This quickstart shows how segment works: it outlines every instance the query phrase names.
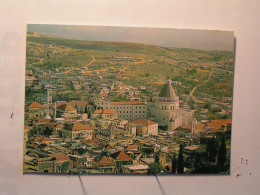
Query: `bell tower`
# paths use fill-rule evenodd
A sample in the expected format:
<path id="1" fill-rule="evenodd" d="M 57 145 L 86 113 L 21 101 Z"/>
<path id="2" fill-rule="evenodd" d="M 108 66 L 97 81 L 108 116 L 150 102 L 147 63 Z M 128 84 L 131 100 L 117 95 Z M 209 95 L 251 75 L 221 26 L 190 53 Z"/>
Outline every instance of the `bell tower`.
<path id="1" fill-rule="evenodd" d="M 48 88 L 47 91 L 47 101 L 48 107 L 51 103 L 52 105 L 52 90 Z"/>

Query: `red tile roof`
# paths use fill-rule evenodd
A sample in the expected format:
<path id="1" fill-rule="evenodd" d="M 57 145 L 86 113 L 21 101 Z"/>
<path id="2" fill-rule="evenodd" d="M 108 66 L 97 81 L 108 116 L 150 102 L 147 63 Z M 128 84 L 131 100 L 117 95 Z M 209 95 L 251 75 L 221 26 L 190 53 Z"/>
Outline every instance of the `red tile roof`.
<path id="1" fill-rule="evenodd" d="M 146 105 L 146 103 L 142 102 L 138 102 L 132 101 L 134 102 L 131 101 L 127 101 L 129 102 L 111 102 L 110 105 Z"/>
<path id="2" fill-rule="evenodd" d="M 66 104 L 63 104 L 57 107 L 58 110 L 67 111 L 77 111 L 77 109 L 71 106 Z"/>
<path id="3" fill-rule="evenodd" d="M 60 162 L 69 161 L 69 157 L 68 156 L 61 152 L 60 153 L 56 153 L 50 154 L 50 156 L 55 157 L 57 162 Z"/>
<path id="4" fill-rule="evenodd" d="M 37 102 L 34 102 L 30 104 L 29 108 L 44 108 L 46 107 Z"/>
<path id="5" fill-rule="evenodd" d="M 24 131 L 29 131 L 30 129 L 30 127 L 28 126 L 24 126 Z"/>
<path id="6" fill-rule="evenodd" d="M 38 142 L 49 141 L 53 141 L 49 138 L 44 136 L 39 136 L 41 137 L 36 137 L 34 138 L 34 142 Z"/>
<path id="7" fill-rule="evenodd" d="M 212 120 L 206 123 L 206 127 L 207 127 L 212 130 L 214 131 L 219 130 L 220 130 L 222 125 L 229 124 L 227 123 L 231 124 L 231 119 L 222 119 L 218 120 Z"/>
<path id="8" fill-rule="evenodd" d="M 129 122 L 131 123 L 134 124 L 147 125 L 145 126 L 152 125 L 158 124 L 154 122 L 147 119 L 138 119 L 133 121 Z"/>
<path id="9" fill-rule="evenodd" d="M 88 125 L 86 123 L 86 125 L 79 123 L 74 123 L 71 130 L 73 131 L 82 130 L 91 130 L 92 128 Z"/>
<path id="10" fill-rule="evenodd" d="M 104 148 L 108 150 L 109 149 L 115 149 L 109 144 Z"/>
<path id="11" fill-rule="evenodd" d="M 110 155 L 113 159 L 121 161 L 122 160 L 134 160 L 124 152 L 120 151 L 117 152 Z"/>
<path id="12" fill-rule="evenodd" d="M 103 158 L 97 163 L 100 165 L 114 165 L 114 162 L 107 157 L 105 156 L 101 157 Z"/>
<path id="13" fill-rule="evenodd" d="M 136 145 L 128 145 L 127 148 L 127 150 L 137 150 L 138 148 L 138 146 Z"/>
<path id="14" fill-rule="evenodd" d="M 115 114 L 119 113 L 117 112 L 113 109 L 105 109 L 101 110 L 97 110 L 93 113 L 96 114 Z"/>
<path id="15" fill-rule="evenodd" d="M 59 125 L 61 124 L 55 123 L 48 123 L 44 125 L 47 127 L 52 127 L 59 128 L 63 128 Z"/>

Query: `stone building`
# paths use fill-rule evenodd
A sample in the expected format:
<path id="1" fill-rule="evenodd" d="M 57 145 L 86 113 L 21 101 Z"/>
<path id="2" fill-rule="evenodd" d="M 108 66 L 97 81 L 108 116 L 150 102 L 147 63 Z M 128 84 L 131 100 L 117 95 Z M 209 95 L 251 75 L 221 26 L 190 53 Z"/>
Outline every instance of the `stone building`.
<path id="1" fill-rule="evenodd" d="M 37 102 L 34 102 L 30 104 L 28 108 L 28 117 L 29 121 L 30 119 L 34 120 L 43 118 L 45 114 L 45 111 L 46 107 L 41 104 Z"/>
<path id="2" fill-rule="evenodd" d="M 156 119 L 156 122 L 158 122 L 160 127 L 167 130 L 173 130 L 180 126 L 184 125 L 188 125 L 195 121 L 194 114 L 195 113 L 191 110 L 181 109 L 179 106 L 179 98 L 174 90 L 172 86 L 172 82 L 168 77 L 164 85 L 159 94 L 149 105 L 148 109 L 150 114 L 149 117 L 152 118 Z"/>
<path id="3" fill-rule="evenodd" d="M 92 128 L 89 125 L 85 124 L 86 125 L 79 123 L 75 122 L 77 123 L 67 124 L 65 127 L 62 131 L 62 133 L 63 137 L 68 138 L 74 139 L 75 138 L 82 138 L 90 140 L 92 140 L 93 132 Z"/>
<path id="4" fill-rule="evenodd" d="M 116 168 L 115 169 L 115 173 L 122 173 L 123 171 L 123 165 L 131 165 L 133 164 L 133 160 L 132 157 L 128 156 L 125 152 L 121 151 L 119 151 L 114 153 L 109 156 L 115 164 Z"/>
<path id="5" fill-rule="evenodd" d="M 136 131 L 137 135 L 141 135 L 139 134 L 146 135 L 158 135 L 158 123 L 156 123 L 147 119 L 139 119 L 132 121 L 129 123 L 135 126 L 136 126 Z"/>
<path id="6" fill-rule="evenodd" d="M 95 102 L 97 109 L 111 109 L 115 110 L 118 114 L 118 118 L 120 118 L 125 119 L 130 121 L 142 118 L 147 118 L 147 104 L 143 102 L 135 101 L 117 102 L 111 102 L 108 100 L 107 100 L 100 98 L 101 99 L 96 99 Z"/>
<path id="7" fill-rule="evenodd" d="M 93 114 L 93 118 L 99 118 L 112 119 L 116 119 L 118 118 L 118 114 L 115 110 L 111 109 L 103 109 L 101 110 L 96 110 Z"/>

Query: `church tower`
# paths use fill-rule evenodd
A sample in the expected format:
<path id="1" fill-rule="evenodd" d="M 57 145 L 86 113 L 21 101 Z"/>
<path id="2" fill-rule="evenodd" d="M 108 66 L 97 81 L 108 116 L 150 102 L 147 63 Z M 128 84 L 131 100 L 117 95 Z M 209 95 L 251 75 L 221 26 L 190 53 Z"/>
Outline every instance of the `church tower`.
<path id="1" fill-rule="evenodd" d="M 46 119 L 50 119 L 51 117 L 50 116 L 52 113 L 51 109 L 52 101 L 52 91 L 49 87 L 47 90 L 47 94 L 46 101 L 47 99 L 46 114 Z"/>
<path id="2" fill-rule="evenodd" d="M 185 125 L 190 125 L 192 120 L 193 120 L 194 114 L 192 111 L 179 108 L 179 98 L 176 93 L 172 86 L 172 80 L 168 77 L 165 81 L 165 83 L 161 90 L 159 94 L 154 100 L 154 101 L 149 103 L 149 113 L 152 119 L 153 117 L 157 123 L 158 122 L 160 128 L 164 130 L 173 130 L 180 126 Z"/>
<path id="3" fill-rule="evenodd" d="M 158 109 L 165 110 L 174 110 L 179 109 L 179 98 L 174 90 L 172 86 L 172 80 L 168 77 L 165 81 L 165 83 L 158 96 L 156 99 L 156 106 Z"/>
<path id="4" fill-rule="evenodd" d="M 52 90 L 48 88 L 47 91 L 47 103 L 48 105 L 52 104 Z"/>

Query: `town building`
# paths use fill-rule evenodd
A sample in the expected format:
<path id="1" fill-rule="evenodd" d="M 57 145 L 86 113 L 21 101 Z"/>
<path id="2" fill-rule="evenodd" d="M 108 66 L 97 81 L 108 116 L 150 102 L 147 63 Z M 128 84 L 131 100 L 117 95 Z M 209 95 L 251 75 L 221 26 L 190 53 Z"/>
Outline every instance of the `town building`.
<path id="1" fill-rule="evenodd" d="M 129 123 L 135 126 L 136 126 L 136 131 L 137 135 L 158 135 L 158 123 L 151 121 L 147 119 L 139 119 L 132 121 Z"/>
<path id="2" fill-rule="evenodd" d="M 149 169 L 149 166 L 148 165 L 144 165 L 140 164 L 141 165 L 127 165 L 123 166 L 123 173 L 128 174 L 147 174 Z"/>
<path id="3" fill-rule="evenodd" d="M 65 127 L 62 131 L 62 133 L 64 137 L 73 139 L 76 138 L 82 138 L 90 140 L 92 140 L 93 132 L 92 128 L 89 125 L 85 124 L 86 125 L 79 123 L 75 122 L 77 123 L 67 124 Z"/>
<path id="4" fill-rule="evenodd" d="M 116 173 L 123 173 L 123 167 L 121 166 L 126 165 L 131 165 L 133 164 L 133 160 L 132 157 L 128 156 L 125 152 L 121 151 L 117 151 L 119 152 L 116 152 L 110 155 L 110 157 L 115 164 L 116 165 L 115 172 Z"/>
<path id="5" fill-rule="evenodd" d="M 103 173 L 114 173 L 115 169 L 115 163 L 110 159 L 106 156 L 104 156 L 100 159 L 96 159 L 98 160 L 94 161 L 93 166 L 94 164 L 94 168 L 99 170 Z"/>
<path id="6" fill-rule="evenodd" d="M 36 120 L 44 117 L 45 113 L 45 111 L 46 107 L 41 104 L 37 102 L 33 102 L 29 105 L 28 110 L 28 119 Z"/>
<path id="7" fill-rule="evenodd" d="M 130 121 L 142 118 L 147 118 L 147 103 L 138 101 L 134 101 L 118 102 L 110 102 L 110 101 L 103 98 L 97 98 L 99 99 L 95 99 L 95 102 L 97 109 L 111 109 L 115 110 L 118 114 L 118 118 L 120 118 L 125 119 Z"/>
<path id="8" fill-rule="evenodd" d="M 191 110 L 181 109 L 179 106 L 179 98 L 174 90 L 172 86 L 172 82 L 168 77 L 164 85 L 159 94 L 149 105 L 149 118 L 154 119 L 159 123 L 159 125 L 162 129 L 169 130 L 173 130 L 180 126 L 184 125 L 188 125 L 195 120 L 194 116 L 194 112 Z"/>
<path id="9" fill-rule="evenodd" d="M 125 119 L 130 121 L 142 118 L 142 119 L 146 119 L 147 117 L 147 104 L 143 102 L 134 102 L 128 101 L 130 102 L 110 102 L 110 108 L 116 110 L 118 113 L 118 118 L 120 118 Z"/>
<path id="10" fill-rule="evenodd" d="M 112 119 L 110 120 L 116 119 L 118 118 L 118 114 L 115 110 L 111 109 L 104 109 L 100 110 L 96 110 L 93 114 L 93 118 L 99 118 Z"/>

